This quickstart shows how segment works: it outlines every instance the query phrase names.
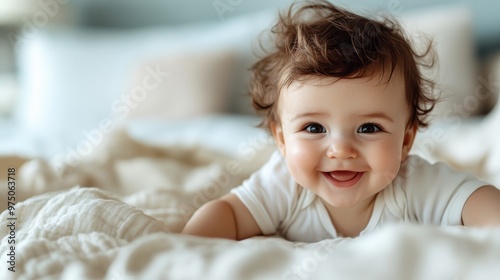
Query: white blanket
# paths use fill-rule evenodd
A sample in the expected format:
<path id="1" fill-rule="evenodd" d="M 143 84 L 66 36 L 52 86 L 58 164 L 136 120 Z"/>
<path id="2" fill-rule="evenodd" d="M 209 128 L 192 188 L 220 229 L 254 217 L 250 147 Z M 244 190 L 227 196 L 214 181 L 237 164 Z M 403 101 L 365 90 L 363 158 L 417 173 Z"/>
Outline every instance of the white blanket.
<path id="1" fill-rule="evenodd" d="M 445 228 L 410 225 L 391 226 L 367 236 L 352 239 L 342 238 L 310 244 L 292 243 L 277 237 L 259 237 L 238 242 L 227 240 L 200 238 L 178 234 L 190 215 L 202 204 L 225 193 L 242 181 L 267 159 L 271 151 L 265 148 L 248 160 L 223 156 L 202 148 L 176 146 L 156 147 L 136 142 L 122 132 L 117 132 L 74 167 L 67 165 L 55 170 L 52 163 L 42 160 L 33 160 L 23 165 L 17 174 L 17 201 L 15 208 L 15 230 L 7 210 L 0 215 L 1 258 L 0 279 L 500 279 L 500 229 L 469 229 L 458 227 Z M 15 254 L 15 263 L 8 263 L 11 254 Z M 13 238 L 16 242 L 12 250 L 10 242 Z M 15 273 L 9 270 L 15 264 Z"/>

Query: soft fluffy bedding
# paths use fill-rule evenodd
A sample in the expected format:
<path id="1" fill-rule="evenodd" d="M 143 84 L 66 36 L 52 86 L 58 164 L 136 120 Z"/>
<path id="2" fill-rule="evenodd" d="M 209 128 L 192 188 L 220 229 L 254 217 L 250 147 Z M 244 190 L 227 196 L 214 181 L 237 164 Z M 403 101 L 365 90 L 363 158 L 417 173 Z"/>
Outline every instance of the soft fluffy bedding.
<path id="1" fill-rule="evenodd" d="M 247 157 L 225 155 L 201 146 L 175 144 L 163 146 L 148 144 L 133 139 L 124 131 L 117 131 L 80 162 L 56 166 L 53 162 L 39 159 L 26 162 L 16 173 L 17 182 L 16 197 L 18 202 L 15 206 L 15 230 L 7 210 L 0 215 L 1 261 L 0 279 L 430 279 L 500 279 L 500 229 L 468 229 L 460 227 L 441 228 L 430 226 L 405 225 L 391 226 L 367 236 L 352 239 L 344 238 L 307 244 L 289 242 L 278 237 L 259 237 L 239 242 L 227 240 L 192 237 L 178 234 L 194 210 L 204 203 L 222 195 L 245 179 L 267 159 L 273 149 L 263 148 Z M 16 264 L 8 262 L 14 252 Z M 9 243 L 14 234 L 16 244 Z M 15 273 L 9 270 L 15 264 Z"/>

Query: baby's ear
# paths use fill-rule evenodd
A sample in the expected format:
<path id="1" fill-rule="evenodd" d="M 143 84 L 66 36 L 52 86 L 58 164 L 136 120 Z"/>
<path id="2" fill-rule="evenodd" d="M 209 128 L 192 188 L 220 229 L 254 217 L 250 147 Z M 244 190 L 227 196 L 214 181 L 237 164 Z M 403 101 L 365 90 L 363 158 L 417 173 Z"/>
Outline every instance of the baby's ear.
<path id="1" fill-rule="evenodd" d="M 283 156 L 285 156 L 286 152 L 283 131 L 281 124 L 280 124 L 276 122 L 272 122 L 270 125 L 270 129 L 277 146 Z"/>
<path id="2" fill-rule="evenodd" d="M 407 158 L 412 146 L 417 133 L 418 125 L 415 123 L 409 127 L 406 128 L 406 131 L 404 137 L 402 149 L 402 159 L 403 161 Z"/>

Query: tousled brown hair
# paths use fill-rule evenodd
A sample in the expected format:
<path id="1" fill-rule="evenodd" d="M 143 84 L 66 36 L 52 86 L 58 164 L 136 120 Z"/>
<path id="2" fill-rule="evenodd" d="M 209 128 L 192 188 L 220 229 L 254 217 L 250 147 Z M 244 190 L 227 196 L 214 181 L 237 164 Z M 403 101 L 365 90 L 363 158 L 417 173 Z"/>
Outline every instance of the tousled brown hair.
<path id="1" fill-rule="evenodd" d="M 344 78 L 354 78 L 367 77 L 390 70 L 387 82 L 391 79 L 393 72 L 398 70 L 402 74 L 405 85 L 406 99 L 410 110 L 409 126 L 414 124 L 421 128 L 429 125 L 427 117 L 434 107 L 437 100 L 433 96 L 434 82 L 421 74 L 419 67 L 432 67 L 436 59 L 432 51 L 432 40 L 421 55 L 413 49 L 400 25 L 387 17 L 380 20 L 370 19 L 338 7 L 324 0 L 308 1 L 301 5 L 294 3 L 285 14 L 280 14 L 278 21 L 271 30 L 274 40 L 273 49 L 253 65 L 251 69 L 250 95 L 255 109 L 265 117 L 261 125 L 269 129 L 271 123 L 279 121 L 277 101 L 281 90 L 294 82 L 309 76 Z"/>

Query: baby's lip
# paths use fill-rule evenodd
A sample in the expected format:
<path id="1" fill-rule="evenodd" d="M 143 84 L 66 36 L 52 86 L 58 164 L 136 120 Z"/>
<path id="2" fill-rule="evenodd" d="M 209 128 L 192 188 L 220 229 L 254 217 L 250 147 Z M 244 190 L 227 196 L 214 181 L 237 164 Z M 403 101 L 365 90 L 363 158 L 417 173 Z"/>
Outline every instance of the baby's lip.
<path id="1" fill-rule="evenodd" d="M 338 171 L 323 172 L 324 175 L 327 179 L 334 187 L 343 189 L 350 188 L 356 185 L 363 176 L 365 172 L 363 171 L 358 171 L 340 170 L 336 170 Z"/>
<path id="2" fill-rule="evenodd" d="M 339 171 L 335 171 L 327 172 L 331 177 L 337 181 L 341 182 L 345 182 L 349 181 L 353 179 L 357 176 L 359 172 L 355 171 L 343 170 L 337 170 Z"/>

